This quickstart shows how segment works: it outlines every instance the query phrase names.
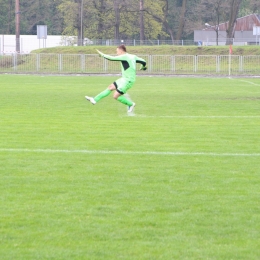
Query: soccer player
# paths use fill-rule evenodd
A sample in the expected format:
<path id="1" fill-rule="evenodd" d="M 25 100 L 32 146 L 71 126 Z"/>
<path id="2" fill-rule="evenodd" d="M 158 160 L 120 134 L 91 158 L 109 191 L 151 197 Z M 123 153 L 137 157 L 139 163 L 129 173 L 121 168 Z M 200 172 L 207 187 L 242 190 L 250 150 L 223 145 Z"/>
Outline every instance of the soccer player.
<path id="1" fill-rule="evenodd" d="M 125 97 L 124 95 L 133 85 L 135 81 L 136 77 L 136 62 L 141 64 L 140 70 L 145 70 L 147 69 L 145 60 L 134 55 L 127 53 L 125 45 L 121 45 L 116 48 L 117 56 L 112 56 L 104 54 L 98 50 L 97 51 L 100 56 L 111 61 L 121 61 L 122 77 L 118 79 L 113 83 L 108 86 L 108 88 L 93 98 L 93 97 L 86 96 L 84 97 L 94 105 L 103 98 L 107 97 L 111 92 L 115 90 L 113 97 L 120 102 L 128 106 L 128 113 L 132 112 L 136 104 L 130 100 Z"/>

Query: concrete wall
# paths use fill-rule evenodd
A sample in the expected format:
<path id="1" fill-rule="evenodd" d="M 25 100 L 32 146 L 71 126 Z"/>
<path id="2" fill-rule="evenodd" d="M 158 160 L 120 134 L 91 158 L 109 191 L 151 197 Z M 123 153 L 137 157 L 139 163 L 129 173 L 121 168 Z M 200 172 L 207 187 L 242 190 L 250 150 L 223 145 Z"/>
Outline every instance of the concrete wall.
<path id="1" fill-rule="evenodd" d="M 234 40 L 233 38 L 234 45 L 242 45 L 255 44 L 259 45 L 260 37 L 260 35 L 253 35 L 253 31 L 237 31 L 236 30 Z M 194 33 L 194 41 L 197 42 L 201 41 L 204 45 L 216 45 L 216 31 L 212 30 L 195 30 Z M 226 41 L 226 32 L 224 31 L 219 31 L 219 37 L 218 39 L 219 45 L 224 45 Z"/>

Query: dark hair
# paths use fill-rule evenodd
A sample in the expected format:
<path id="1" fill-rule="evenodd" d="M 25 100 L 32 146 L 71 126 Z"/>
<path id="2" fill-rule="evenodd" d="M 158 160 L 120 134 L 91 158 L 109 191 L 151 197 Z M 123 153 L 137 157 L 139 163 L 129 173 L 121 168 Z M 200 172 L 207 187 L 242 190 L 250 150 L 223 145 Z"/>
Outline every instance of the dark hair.
<path id="1" fill-rule="evenodd" d="M 116 48 L 123 50 L 125 53 L 126 51 L 126 46 L 123 44 L 120 45 Z"/>

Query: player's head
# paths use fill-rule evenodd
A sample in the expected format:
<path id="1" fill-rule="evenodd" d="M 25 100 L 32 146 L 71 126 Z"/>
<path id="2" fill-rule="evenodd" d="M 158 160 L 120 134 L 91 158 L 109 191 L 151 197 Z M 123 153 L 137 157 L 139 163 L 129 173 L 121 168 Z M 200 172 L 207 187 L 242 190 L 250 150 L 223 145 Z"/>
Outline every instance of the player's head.
<path id="1" fill-rule="evenodd" d="M 125 53 L 126 53 L 126 49 L 125 45 L 121 44 L 123 45 L 119 45 L 117 48 L 117 55 L 121 55 Z"/>

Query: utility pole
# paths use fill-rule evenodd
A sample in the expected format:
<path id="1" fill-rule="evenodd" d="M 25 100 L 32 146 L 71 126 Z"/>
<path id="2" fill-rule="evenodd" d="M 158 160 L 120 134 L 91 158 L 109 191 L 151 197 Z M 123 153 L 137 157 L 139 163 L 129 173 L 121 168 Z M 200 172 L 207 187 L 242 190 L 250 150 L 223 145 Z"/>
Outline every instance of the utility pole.
<path id="1" fill-rule="evenodd" d="M 15 5 L 15 15 L 16 31 L 16 52 L 19 53 L 20 53 L 20 15 L 19 0 L 16 0 Z"/>
<path id="2" fill-rule="evenodd" d="M 114 4 L 113 2 L 114 6 L 115 18 L 115 25 L 114 38 L 116 41 L 116 43 L 119 39 L 119 33 L 120 21 L 120 17 L 119 2 L 118 0 L 114 0 Z"/>
<path id="3" fill-rule="evenodd" d="M 84 46 L 83 45 L 83 41 L 84 43 L 83 38 L 83 5 L 84 7 L 83 2 L 85 0 L 81 0 L 81 15 L 80 13 L 81 21 L 81 27 L 80 25 L 81 31 L 80 36 L 81 38 L 80 45 Z"/>
<path id="4" fill-rule="evenodd" d="M 144 0 L 140 0 L 140 43 L 143 44 L 145 36 L 144 33 Z"/>

